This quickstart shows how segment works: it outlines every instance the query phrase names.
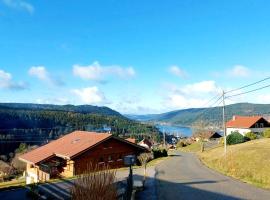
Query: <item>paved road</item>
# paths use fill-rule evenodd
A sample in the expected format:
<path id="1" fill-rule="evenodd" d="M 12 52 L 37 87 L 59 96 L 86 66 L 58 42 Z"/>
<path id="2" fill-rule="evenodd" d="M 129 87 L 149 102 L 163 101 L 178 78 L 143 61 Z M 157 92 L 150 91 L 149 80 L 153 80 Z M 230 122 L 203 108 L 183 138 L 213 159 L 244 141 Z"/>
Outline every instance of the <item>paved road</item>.
<path id="1" fill-rule="evenodd" d="M 203 165 L 201 163 L 196 157 L 196 156 L 190 153 L 185 153 L 179 152 L 174 156 L 170 159 L 163 162 L 156 168 L 157 172 L 156 176 L 157 180 L 157 187 L 158 199 L 163 200 L 173 200 L 177 199 L 190 200 L 237 200 L 241 199 L 258 200 L 270 200 L 270 191 L 265 190 L 261 189 L 255 187 L 222 175 L 214 171 L 209 169 Z"/>

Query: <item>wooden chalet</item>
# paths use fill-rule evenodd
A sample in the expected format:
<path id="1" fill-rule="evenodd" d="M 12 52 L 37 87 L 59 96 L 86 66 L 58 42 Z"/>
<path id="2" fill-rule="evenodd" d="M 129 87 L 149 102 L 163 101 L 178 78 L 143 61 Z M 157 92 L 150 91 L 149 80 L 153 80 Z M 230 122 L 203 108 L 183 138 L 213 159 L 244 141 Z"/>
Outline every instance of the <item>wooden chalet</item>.
<path id="1" fill-rule="evenodd" d="M 20 156 L 20 160 L 27 163 L 26 172 L 26 184 L 42 181 L 46 181 L 52 178 L 65 177 L 71 177 L 83 173 L 88 169 L 90 165 L 95 166 L 108 166 L 111 168 L 118 168 L 124 166 L 123 157 L 129 155 L 138 155 L 143 152 L 147 152 L 147 149 L 132 142 L 111 135 L 107 133 L 101 133 L 81 131 L 75 131 L 47 144 Z"/>

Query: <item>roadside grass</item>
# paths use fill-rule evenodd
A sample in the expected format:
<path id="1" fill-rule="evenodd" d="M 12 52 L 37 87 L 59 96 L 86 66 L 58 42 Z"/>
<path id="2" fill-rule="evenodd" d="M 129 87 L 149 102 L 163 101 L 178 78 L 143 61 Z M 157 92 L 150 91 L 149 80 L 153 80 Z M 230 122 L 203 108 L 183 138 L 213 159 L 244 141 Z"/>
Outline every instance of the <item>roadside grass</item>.
<path id="1" fill-rule="evenodd" d="M 162 157 L 154 159 L 149 162 L 148 162 L 147 166 L 149 167 L 150 166 L 154 166 L 169 158 L 171 156 L 169 155 L 166 157 Z"/>
<path id="2" fill-rule="evenodd" d="M 199 152 L 201 149 L 201 143 L 199 142 L 195 142 L 187 146 L 183 147 L 179 147 L 178 150 L 185 152 Z"/>
<path id="3" fill-rule="evenodd" d="M 240 144 L 228 146 L 227 155 L 225 156 L 223 147 L 219 147 L 206 151 L 202 153 L 197 153 L 202 162 L 207 166 L 224 174 L 235 178 L 245 182 L 250 183 L 263 188 L 270 189 L 270 138 L 261 139 L 255 140 Z"/>
<path id="4" fill-rule="evenodd" d="M 26 183 L 25 184 L 25 179 L 14 179 L 14 180 L 6 182 L 1 182 L 0 185 L 0 190 L 4 189 L 2 188 L 12 189 L 22 187 L 24 187 Z"/>

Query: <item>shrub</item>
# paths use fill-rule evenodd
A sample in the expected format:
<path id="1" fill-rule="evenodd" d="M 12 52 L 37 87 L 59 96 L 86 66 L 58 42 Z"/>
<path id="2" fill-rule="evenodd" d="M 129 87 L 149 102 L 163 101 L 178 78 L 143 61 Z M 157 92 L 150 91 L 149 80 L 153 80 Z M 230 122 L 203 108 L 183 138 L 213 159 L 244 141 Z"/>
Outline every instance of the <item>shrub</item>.
<path id="1" fill-rule="evenodd" d="M 167 157 L 168 156 L 167 151 L 166 149 L 154 149 L 152 150 L 154 158 L 155 159 L 161 157 Z"/>
<path id="2" fill-rule="evenodd" d="M 177 148 L 183 147 L 187 146 L 186 145 L 184 141 L 180 141 L 176 144 Z"/>
<path id="3" fill-rule="evenodd" d="M 167 151 L 168 150 L 164 149 L 162 151 L 162 157 L 167 157 L 168 155 Z"/>
<path id="4" fill-rule="evenodd" d="M 248 134 L 247 132 L 245 136 L 248 140 L 252 140 L 257 139 L 257 135 L 256 134 L 252 132 L 248 132 Z"/>
<path id="5" fill-rule="evenodd" d="M 227 144 L 230 145 L 241 143 L 245 142 L 245 139 L 243 135 L 242 135 L 238 132 L 235 132 L 231 133 L 231 134 L 227 136 Z"/>
<path id="6" fill-rule="evenodd" d="M 221 137 L 219 140 L 219 144 L 222 144 L 223 146 L 224 142 L 224 137 Z"/>
<path id="7" fill-rule="evenodd" d="M 264 137 L 266 138 L 270 138 L 270 129 L 266 129 L 263 134 Z"/>

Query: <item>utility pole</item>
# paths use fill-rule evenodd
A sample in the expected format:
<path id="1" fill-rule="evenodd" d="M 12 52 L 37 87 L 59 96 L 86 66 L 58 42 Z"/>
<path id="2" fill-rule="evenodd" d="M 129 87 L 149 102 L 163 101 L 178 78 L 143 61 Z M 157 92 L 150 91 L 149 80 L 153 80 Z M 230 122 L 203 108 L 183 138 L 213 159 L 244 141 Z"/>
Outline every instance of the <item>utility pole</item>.
<path id="1" fill-rule="evenodd" d="M 222 93 L 223 105 L 223 126 L 224 138 L 223 136 L 224 140 L 224 152 L 226 156 L 227 150 L 227 143 L 226 136 L 227 138 L 226 129 L 225 112 L 225 94 L 224 89 Z"/>

